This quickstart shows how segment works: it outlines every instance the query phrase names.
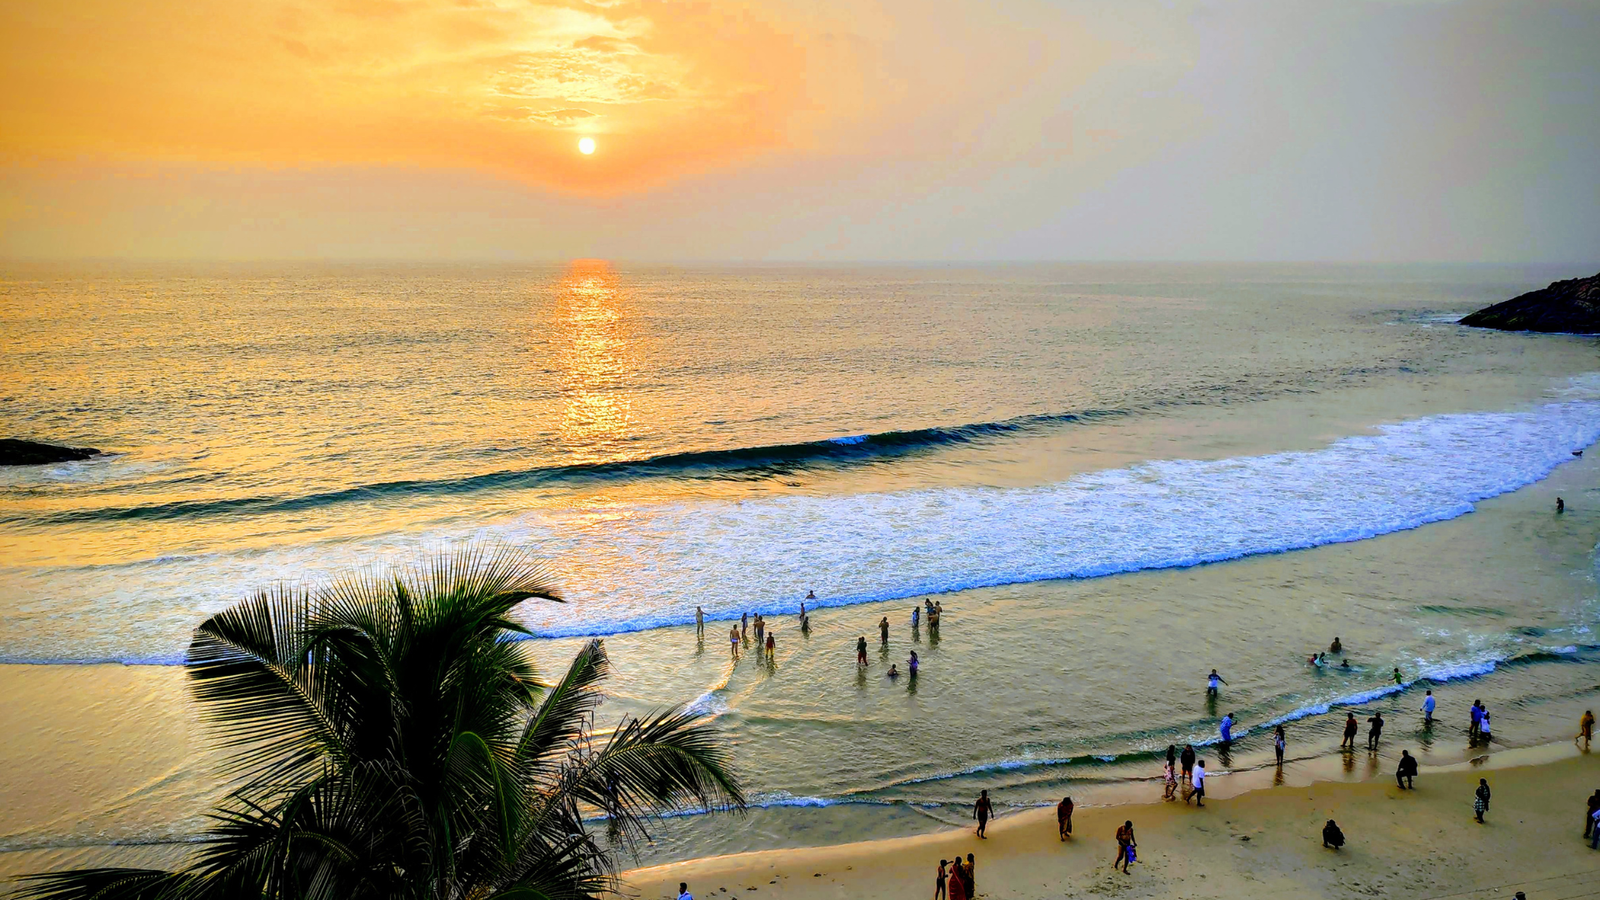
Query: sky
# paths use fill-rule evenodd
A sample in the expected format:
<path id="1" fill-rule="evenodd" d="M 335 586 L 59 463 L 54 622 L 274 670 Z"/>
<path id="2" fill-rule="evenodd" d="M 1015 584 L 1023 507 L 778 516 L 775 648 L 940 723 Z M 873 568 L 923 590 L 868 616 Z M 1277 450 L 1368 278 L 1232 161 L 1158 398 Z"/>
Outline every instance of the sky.
<path id="1" fill-rule="evenodd" d="M 1458 0 L 1238 0 L 251 0 L 0 0 L 0 256 L 18 258 L 561 260 L 586 256 L 639 261 L 1252 260 L 1551 262 L 1597 265 L 1600 248 L 1600 1 Z"/>

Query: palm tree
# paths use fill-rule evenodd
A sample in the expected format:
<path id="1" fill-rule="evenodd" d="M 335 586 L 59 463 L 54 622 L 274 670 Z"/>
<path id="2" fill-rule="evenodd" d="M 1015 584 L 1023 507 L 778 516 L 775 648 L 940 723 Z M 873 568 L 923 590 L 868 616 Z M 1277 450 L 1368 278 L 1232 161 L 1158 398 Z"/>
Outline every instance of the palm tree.
<path id="1" fill-rule="evenodd" d="M 399 572 L 354 574 L 322 588 L 266 591 L 209 619 L 197 629 L 186 660 L 195 697 L 225 747 L 232 790 L 212 813 L 210 834 L 185 869 L 177 871 L 99 868 L 27 876 L 21 895 L 44 900 L 182 900 L 186 898 L 406 898 L 532 900 L 596 897 L 614 889 L 614 856 L 648 838 L 645 825 L 656 812 L 694 808 L 744 808 L 743 797 L 717 733 L 681 707 L 642 718 L 627 717 L 608 737 L 593 733 L 593 715 L 609 665 L 600 640 L 589 641 L 554 684 L 540 682 L 509 612 L 525 599 L 560 600 L 541 568 L 515 552 L 472 548 Z M 585 825 L 585 817 L 604 816 L 604 836 Z"/>

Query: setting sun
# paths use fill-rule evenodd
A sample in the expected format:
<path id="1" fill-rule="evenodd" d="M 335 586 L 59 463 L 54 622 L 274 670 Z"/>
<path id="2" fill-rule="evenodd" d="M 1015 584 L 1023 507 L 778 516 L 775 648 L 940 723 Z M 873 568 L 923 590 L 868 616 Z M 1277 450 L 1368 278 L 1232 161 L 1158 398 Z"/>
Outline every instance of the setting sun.
<path id="1" fill-rule="evenodd" d="M 595 141 L 591 138 L 586 137 L 579 140 L 578 147 L 581 153 L 585 155 L 591 155 L 595 150 Z"/>

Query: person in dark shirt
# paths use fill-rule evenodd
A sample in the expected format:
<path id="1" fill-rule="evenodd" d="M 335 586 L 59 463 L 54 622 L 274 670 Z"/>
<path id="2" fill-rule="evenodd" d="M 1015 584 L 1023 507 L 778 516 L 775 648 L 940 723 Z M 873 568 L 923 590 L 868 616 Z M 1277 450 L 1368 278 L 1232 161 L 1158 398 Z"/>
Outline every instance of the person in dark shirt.
<path id="1" fill-rule="evenodd" d="M 1344 835 L 1334 820 L 1329 819 L 1322 830 L 1323 847 L 1331 847 L 1336 850 L 1340 849 L 1345 841 Z"/>
<path id="2" fill-rule="evenodd" d="M 1396 772 L 1397 782 L 1402 789 L 1411 789 L 1415 787 L 1412 781 L 1418 771 L 1418 765 L 1416 759 L 1410 755 L 1408 751 L 1404 750 Z"/>
<path id="3" fill-rule="evenodd" d="M 1376 750 L 1384 723 L 1380 711 L 1368 719 L 1369 725 L 1369 732 L 1367 742 L 1368 750 Z"/>

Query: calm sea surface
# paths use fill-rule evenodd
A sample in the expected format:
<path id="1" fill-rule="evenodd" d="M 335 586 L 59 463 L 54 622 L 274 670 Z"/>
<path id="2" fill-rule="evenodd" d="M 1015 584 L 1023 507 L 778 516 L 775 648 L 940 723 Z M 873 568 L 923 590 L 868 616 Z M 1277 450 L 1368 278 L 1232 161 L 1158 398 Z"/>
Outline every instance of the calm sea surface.
<path id="1" fill-rule="evenodd" d="M 1142 265 L 670 269 L 579 262 L 560 267 L 285 266 L 8 268 L 0 272 L 0 435 L 100 447 L 110 455 L 84 463 L 0 470 L 0 874 L 44 866 L 169 855 L 198 833 L 218 784 L 178 666 L 194 625 L 258 587 L 477 541 L 508 541 L 548 559 L 571 604 L 525 607 L 537 656 L 554 669 L 584 636 L 605 635 L 617 672 L 601 719 L 685 701 L 720 721 L 759 807 L 741 821 L 695 815 L 664 822 L 650 860 L 913 832 L 960 822 L 977 789 L 990 788 L 1004 812 L 1151 776 L 1169 742 L 1213 742 L 1220 714 L 1234 711 L 1245 734 L 1218 762 L 1244 772 L 1270 756 L 1269 725 L 1288 722 L 1294 766 L 1331 752 L 1345 707 L 1391 715 L 1390 735 L 1435 762 L 1461 758 L 1466 704 L 1484 697 L 1505 744 L 1548 741 L 1600 697 L 1595 547 L 1600 528 L 1597 464 L 1572 454 L 1600 439 L 1600 366 L 1594 339 L 1476 332 L 1453 324 L 1461 314 L 1574 272 L 1502 268 Z M 777 635 L 776 661 L 730 654 L 726 620 L 763 611 Z M 1304 660 L 1339 634 L 1353 668 L 1322 671 Z M 933 595 L 946 609 L 940 634 L 911 628 L 911 610 Z M 1415 711 L 1429 687 L 1440 697 L 1440 725 L 1424 730 Z M 818 596 L 811 635 L 800 634 L 794 614 L 808 589 Z M 923 661 L 917 681 L 883 677 L 914 649 Z M 1204 675 L 1215 666 L 1229 682 L 1215 702 L 1204 698 Z M 857 635 L 873 645 L 868 669 L 853 665 Z M 691 624 L 698 603 L 712 620 L 701 643 Z M 880 616 L 893 623 L 887 649 L 875 639 Z"/>

